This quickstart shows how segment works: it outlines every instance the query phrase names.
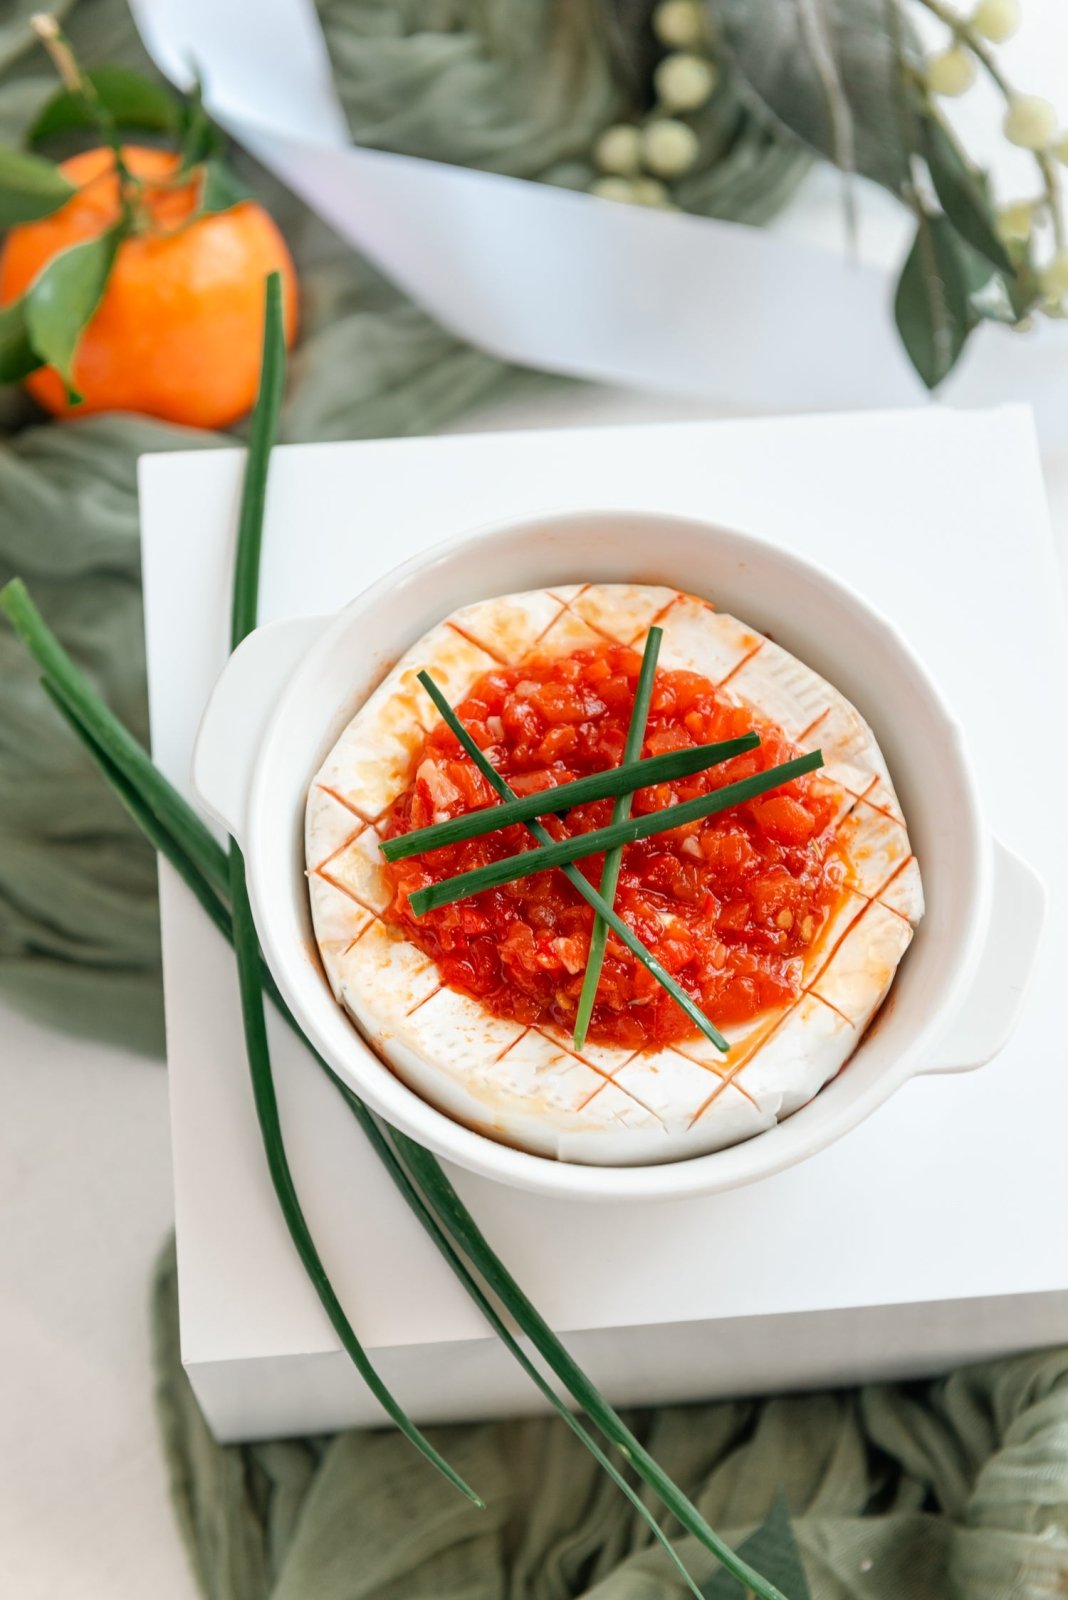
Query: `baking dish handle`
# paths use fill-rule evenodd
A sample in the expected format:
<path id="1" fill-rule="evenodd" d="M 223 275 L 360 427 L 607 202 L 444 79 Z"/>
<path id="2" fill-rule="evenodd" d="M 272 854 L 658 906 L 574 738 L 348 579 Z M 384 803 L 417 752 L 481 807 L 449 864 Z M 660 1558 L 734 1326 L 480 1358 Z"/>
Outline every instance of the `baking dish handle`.
<path id="1" fill-rule="evenodd" d="M 1045 885 L 1029 865 L 995 838 L 993 842 L 994 868 L 990 931 L 971 989 L 960 1012 L 918 1071 L 927 1074 L 959 1072 L 982 1066 L 998 1054 L 1007 1041 L 1019 1016 L 1035 964 L 1045 922 L 1047 898 Z"/>
<path id="2" fill-rule="evenodd" d="M 203 714 L 194 745 L 192 765 L 193 786 L 209 815 L 242 844 L 244 836 L 248 792 L 256 757 L 268 720 L 293 669 L 329 620 L 318 616 L 280 620 L 257 629 L 235 649 L 214 687 Z"/>

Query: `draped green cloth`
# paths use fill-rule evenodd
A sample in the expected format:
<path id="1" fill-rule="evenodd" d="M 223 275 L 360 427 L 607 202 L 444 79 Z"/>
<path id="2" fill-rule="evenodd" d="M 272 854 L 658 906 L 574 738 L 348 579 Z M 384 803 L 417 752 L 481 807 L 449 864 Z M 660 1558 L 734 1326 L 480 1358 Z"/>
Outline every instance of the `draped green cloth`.
<path id="1" fill-rule="evenodd" d="M 154 1304 L 159 1376 L 158 1400 L 178 1514 L 204 1594 L 216 1600 L 667 1600 L 689 1593 L 633 1509 L 560 1420 L 523 1419 L 428 1430 L 449 1460 L 488 1500 L 485 1512 L 468 1505 L 391 1430 L 223 1448 L 212 1442 L 180 1365 L 177 1348 L 173 1257 L 161 1265 Z M 748 1536 L 783 1491 L 814 1600 L 1049 1600 L 1068 1591 L 1068 1350 L 975 1365 L 936 1382 L 661 1409 L 629 1415 L 643 1442 L 733 1546 Z M 699 1582 L 713 1577 L 712 1557 L 681 1535 L 675 1545 Z"/>
<path id="2" fill-rule="evenodd" d="M 202 1592 L 216 1600 L 660 1600 L 682 1589 L 632 1510 L 558 1421 L 512 1421 L 436 1430 L 449 1459 L 487 1495 L 486 1512 L 467 1507 L 395 1433 L 372 1433 L 226 1448 L 211 1440 L 178 1362 L 173 1264 L 165 1260 L 154 1294 L 160 1413 L 179 1517 Z M 784 1490 L 816 1600 L 1033 1600 L 1068 1592 L 1068 1354 L 1056 1353 L 968 1369 L 941 1383 L 652 1411 L 633 1419 L 646 1442 L 730 1540 L 743 1539 Z M 154 862 L 39 691 L 32 669 L 7 630 L 0 626 L 0 997 L 56 1025 L 158 1054 L 163 1051 Z M 320 0 L 320 10 L 348 122 L 359 142 L 575 187 L 587 183 L 593 138 L 627 103 L 596 0 Z M 147 737 L 134 466 L 139 453 L 229 442 L 129 416 L 47 424 L 19 394 L 0 395 L 0 582 L 21 573 L 50 622 L 120 716 Z M 387 436 L 428 431 L 472 405 L 547 379 L 509 370 L 438 329 L 249 160 L 241 169 L 283 225 L 303 275 L 302 339 L 293 361 L 283 429 L 287 439 Z M 725 91 L 700 119 L 702 161 L 678 191 L 687 208 L 758 223 L 779 207 L 804 169 L 804 158 L 774 141 Z M 11 0 L 0 12 L 0 140 L 14 142 L 53 81 L 27 25 L 38 0 Z M 83 60 L 146 63 L 122 0 L 64 0 L 57 8 Z M 679 1545 L 693 1571 L 710 1575 L 709 1559 L 684 1538 Z"/>

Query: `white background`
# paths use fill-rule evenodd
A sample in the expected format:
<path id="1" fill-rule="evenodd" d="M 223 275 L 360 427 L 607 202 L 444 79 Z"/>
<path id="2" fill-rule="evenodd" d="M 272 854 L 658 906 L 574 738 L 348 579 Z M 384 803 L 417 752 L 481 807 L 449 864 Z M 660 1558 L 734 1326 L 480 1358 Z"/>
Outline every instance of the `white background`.
<path id="1" fill-rule="evenodd" d="M 147 1293 L 151 1267 L 172 1219 L 165 1077 L 159 1064 L 69 1041 L 0 1011 L 0 1427 L 0 1592 L 28 1600 L 70 1595 L 82 1600 L 192 1600 L 194 1590 L 169 1509 L 151 1405 Z M 1039 89 L 1064 104 L 1068 14 L 1062 0 L 1024 0 L 1026 28 L 1005 54 L 1009 70 L 1021 87 Z M 664 405 L 631 395 L 569 392 L 567 398 L 492 419 L 493 425 L 536 425 L 637 420 L 709 414 L 698 407 Z M 1045 460 L 1063 566 L 1068 563 L 1068 448 Z M 825 184 L 795 212 L 793 222 L 819 235 L 831 205 Z M 490 419 L 467 417 L 463 429 L 490 424 Z"/>

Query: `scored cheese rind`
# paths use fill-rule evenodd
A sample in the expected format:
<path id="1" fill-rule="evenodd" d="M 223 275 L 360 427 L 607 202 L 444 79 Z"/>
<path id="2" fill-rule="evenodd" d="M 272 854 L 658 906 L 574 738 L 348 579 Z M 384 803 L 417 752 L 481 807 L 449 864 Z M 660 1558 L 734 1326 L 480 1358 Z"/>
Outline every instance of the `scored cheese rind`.
<path id="1" fill-rule="evenodd" d="M 314 786 L 330 791 L 362 820 L 372 820 L 383 813 L 410 780 L 412 760 L 436 718 L 432 704 L 416 677 L 418 670 L 428 670 L 451 704 L 461 699 L 476 679 L 499 663 L 493 655 L 453 628 L 445 626 L 433 630 L 415 661 L 405 656 L 348 724 L 317 775 Z M 316 852 L 321 841 L 314 839 Z"/>
<path id="2" fill-rule="evenodd" d="M 824 679 L 752 628 L 699 599 L 660 585 L 573 585 L 476 602 L 443 621 L 406 653 L 344 730 L 311 784 L 304 824 L 312 922 L 326 975 L 337 999 L 378 1054 L 410 1088 L 450 1116 L 496 1139 L 546 1157 L 595 1164 L 635 1164 L 682 1159 L 752 1137 L 805 1105 L 846 1063 L 886 994 L 923 910 L 922 883 L 892 782 L 872 731 L 854 707 Z M 660 667 L 699 673 L 761 718 L 776 722 L 801 749 L 822 749 L 836 808 L 834 827 L 847 859 L 847 886 L 806 957 L 801 998 L 725 1033 L 731 1048 L 726 1058 L 700 1034 L 666 1049 L 638 1053 L 590 1042 L 577 1054 L 571 1039 L 552 1027 L 529 1027 L 491 1015 L 480 1002 L 442 984 L 434 962 L 381 917 L 391 895 L 376 824 L 412 778 L 414 757 L 438 717 L 416 674 L 426 669 L 456 705 L 485 672 L 538 655 L 562 655 L 609 638 L 639 650 L 654 622 L 663 630 Z"/>

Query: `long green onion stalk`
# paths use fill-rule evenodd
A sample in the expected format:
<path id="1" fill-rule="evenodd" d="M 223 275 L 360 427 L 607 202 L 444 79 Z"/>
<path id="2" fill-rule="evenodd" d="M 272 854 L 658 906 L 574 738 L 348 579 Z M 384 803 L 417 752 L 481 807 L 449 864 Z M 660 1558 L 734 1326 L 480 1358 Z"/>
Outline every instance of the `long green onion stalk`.
<path id="1" fill-rule="evenodd" d="M 264 992 L 337 1089 L 406 1200 L 451 1265 L 462 1264 L 461 1282 L 482 1310 L 486 1294 L 472 1273 L 475 1268 L 575 1401 L 680 1523 L 760 1600 L 788 1600 L 779 1589 L 758 1574 L 723 1543 L 678 1486 L 666 1475 L 573 1359 L 498 1258 L 434 1157 L 396 1130 L 386 1130 L 316 1052 L 287 1007 L 266 965 L 261 966 L 260 981 Z M 184 800 L 145 755 L 145 767 L 114 760 L 109 752 L 117 722 L 52 635 L 17 579 L 0 592 L 0 609 L 19 621 L 19 632 L 39 665 L 50 656 L 64 662 L 64 688 L 45 675 L 44 691 L 55 701 L 139 828 L 174 867 L 223 936 L 233 943 L 232 921 L 225 899 L 229 887 L 227 866 L 210 847 L 216 842 L 198 818 L 191 853 L 178 844 L 172 825 L 189 810 Z M 508 1334 L 507 1347 L 570 1426 L 576 1421 Z M 662 1544 L 667 1541 L 650 1511 L 623 1480 L 619 1484 Z"/>
<path id="2" fill-rule="evenodd" d="M 347 1354 L 389 1417 L 417 1449 L 457 1488 L 479 1507 L 483 1502 L 419 1430 L 380 1378 L 358 1338 L 336 1294 L 316 1248 L 297 1193 L 285 1149 L 269 1050 L 262 990 L 262 959 L 247 892 L 244 858 L 236 842 L 230 840 L 229 875 L 233 946 L 237 965 L 246 1048 L 255 1106 L 271 1181 L 292 1240 L 307 1275 Z M 256 625 L 262 528 L 270 454 L 276 436 L 285 379 L 285 351 L 280 274 L 274 272 L 266 280 L 263 345 L 259 391 L 254 411 L 240 506 L 232 604 L 231 648 L 235 648 Z"/>
<path id="3" fill-rule="evenodd" d="M 760 737 L 754 731 L 734 738 L 632 761 L 625 757 L 624 764 L 506 802 L 468 811 L 453 818 L 386 839 L 379 846 L 382 855 L 391 862 L 492 833 L 533 818 L 542 817 L 608 797 L 632 798 L 634 791 L 705 771 L 760 746 Z"/>
<path id="4" fill-rule="evenodd" d="M 261 989 L 345 1102 L 394 1183 L 493 1330 L 522 1369 L 642 1517 L 697 1600 L 702 1595 L 654 1515 L 600 1447 L 596 1439 L 575 1416 L 517 1342 L 463 1256 L 459 1252 L 397 1157 L 384 1128 L 309 1042 L 281 994 L 265 962 L 261 967 Z M 224 900 L 225 878 L 215 887 L 183 850 L 70 707 L 46 680 L 42 685 L 96 764 L 100 773 L 146 838 L 177 872 L 223 937 L 233 946 L 234 934 L 231 914 Z"/>
<path id="5" fill-rule="evenodd" d="M 641 755 L 654 683 L 662 631 L 659 627 L 651 627 L 648 634 L 623 752 L 623 763 L 637 762 Z M 596 913 L 593 920 L 586 968 L 576 1012 L 573 1034 L 576 1050 L 584 1045 L 596 997 L 607 942 L 608 924 Z M 606 851 L 599 886 L 599 894 L 613 910 L 624 848 L 620 845 Z M 625 791 L 617 795 L 612 812 L 611 823 L 621 823 L 629 817 L 634 793 Z"/>
<path id="6" fill-rule="evenodd" d="M 579 1418 L 574 1416 L 516 1342 L 490 1297 L 493 1293 L 589 1420 L 682 1525 L 758 1600 L 787 1600 L 780 1590 L 729 1549 L 673 1480 L 662 1470 L 573 1359 L 493 1251 L 433 1156 L 401 1133 L 384 1128 L 309 1044 L 283 1001 L 261 957 L 249 912 L 242 867 L 236 871 L 202 822 L 98 697 L 41 619 L 23 585 L 16 579 L 0 592 L 0 606 L 40 668 L 44 686 L 139 827 L 179 873 L 220 932 L 231 941 L 237 952 L 250 1061 L 268 1156 L 287 1223 L 318 1294 L 334 1295 L 308 1233 L 302 1250 L 297 1216 L 306 1230 L 285 1159 L 263 1023 L 262 994 L 266 993 L 343 1097 L 396 1186 L 506 1347 L 642 1516 L 695 1595 L 700 1594 L 653 1515 Z M 234 595 L 234 634 L 255 623 L 258 553 L 267 460 L 275 426 L 261 415 L 254 431 L 248 471 L 260 509 L 244 518 Z M 334 1321 L 343 1344 L 389 1414 L 410 1439 L 462 1491 L 476 1498 L 423 1438 L 383 1389 L 333 1296 L 351 1343 Z M 264 405 L 275 408 L 281 391 L 281 369 L 276 367 L 273 383 L 260 386 Z M 267 345 L 277 335 L 269 300 Z"/>
<path id="7" fill-rule="evenodd" d="M 791 759 L 759 773 L 673 806 L 555 841 L 542 827 L 543 838 L 539 849 L 523 851 L 442 880 L 412 893 L 409 902 L 414 915 L 421 916 L 426 912 L 550 868 L 567 867 L 570 863 L 709 817 L 772 790 L 823 765 L 822 752 L 817 750 Z"/>
<path id="8" fill-rule="evenodd" d="M 628 925 L 568 859 L 558 863 L 571 884 L 666 991 L 685 1014 L 716 1047 L 725 1054 L 729 1043 L 688 994 L 668 973 Z M 419 672 L 418 678 L 447 724 L 484 777 L 505 801 L 516 799 L 513 790 L 491 764 L 457 716 L 440 690 L 426 672 Z M 489 868 L 479 868 L 476 872 L 461 875 L 412 894 L 408 901 L 415 915 L 422 915 L 435 904 L 442 904 L 464 896 L 448 892 L 463 880 L 478 877 L 482 888 L 482 876 Z M 554 847 L 553 838 L 539 821 L 532 819 L 524 824 L 541 848 L 492 864 L 504 869 L 504 881 L 527 875 L 525 871 L 517 872 L 514 863 L 529 860 Z M 427 901 L 435 891 L 442 892 L 442 900 Z M 574 854 L 581 856 L 592 852 L 579 848 Z M 563 841 L 565 847 L 574 841 Z M 583 840 L 593 835 L 581 835 Z"/>

